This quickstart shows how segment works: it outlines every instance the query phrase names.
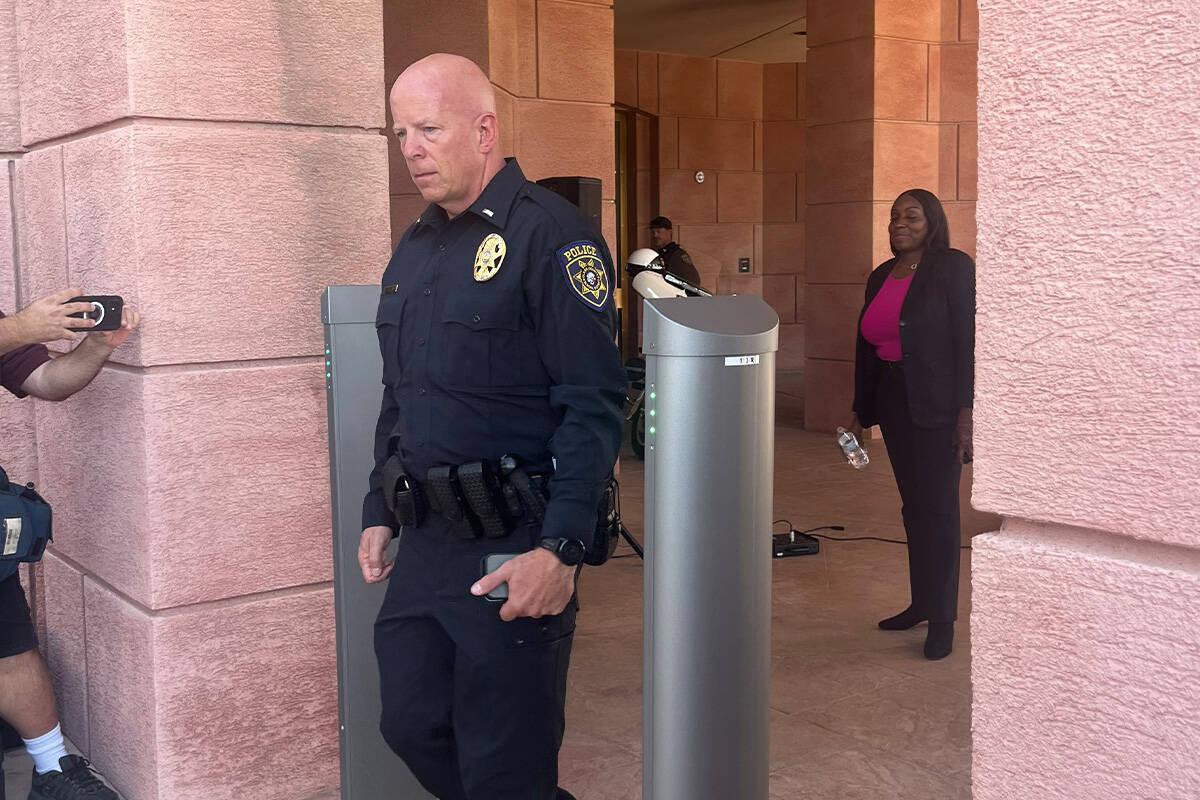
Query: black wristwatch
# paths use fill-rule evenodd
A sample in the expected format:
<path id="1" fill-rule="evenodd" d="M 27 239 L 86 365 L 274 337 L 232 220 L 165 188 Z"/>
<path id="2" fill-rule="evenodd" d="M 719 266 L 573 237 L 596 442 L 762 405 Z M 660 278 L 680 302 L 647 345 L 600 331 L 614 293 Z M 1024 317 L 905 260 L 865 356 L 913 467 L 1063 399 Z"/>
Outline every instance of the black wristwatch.
<path id="1" fill-rule="evenodd" d="M 586 548 L 583 542 L 577 539 L 557 538 L 545 538 L 540 540 L 538 546 L 554 553 L 564 565 L 575 567 L 582 563 L 586 553 Z"/>

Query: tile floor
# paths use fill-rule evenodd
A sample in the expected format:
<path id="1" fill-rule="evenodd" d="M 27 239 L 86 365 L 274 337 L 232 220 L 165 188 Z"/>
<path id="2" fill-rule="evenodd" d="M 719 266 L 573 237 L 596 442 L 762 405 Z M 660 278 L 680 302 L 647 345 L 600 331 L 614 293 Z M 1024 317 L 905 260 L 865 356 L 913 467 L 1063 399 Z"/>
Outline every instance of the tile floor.
<path id="1" fill-rule="evenodd" d="M 970 796 L 969 551 L 963 551 L 960 613 L 954 654 L 941 662 L 929 662 L 922 657 L 925 625 L 908 632 L 878 631 L 876 621 L 902 609 L 908 602 L 905 548 L 892 543 L 822 541 L 820 554 L 775 560 L 771 697 L 771 800 L 967 800 Z M 635 800 L 641 797 L 641 738 L 642 568 L 637 558 L 622 558 L 599 570 L 585 571 L 580 590 L 581 609 L 573 653 L 560 783 L 582 800 Z M 897 496 L 882 440 L 867 441 L 872 465 L 859 473 L 845 464 L 830 436 L 809 433 L 783 421 L 777 427 L 775 516 L 790 519 L 797 530 L 838 523 L 847 529 L 828 535 L 903 538 Z M 622 505 L 627 525 L 636 536 L 642 528 L 642 465 L 626 450 L 621 463 Z M 999 528 L 999 519 L 969 509 L 970 469 L 962 480 L 964 545 L 972 534 Z M 618 555 L 632 552 L 623 544 Z"/>
<path id="2" fill-rule="evenodd" d="M 921 655 L 925 626 L 906 632 L 879 632 L 875 621 L 902 609 L 908 602 L 905 550 L 899 545 L 874 542 L 822 542 L 819 555 L 775 560 L 771 697 L 771 800 L 970 800 L 969 551 L 963 551 L 962 586 L 955 652 L 942 662 L 927 662 Z M 638 800 L 641 796 L 642 568 L 631 556 L 583 573 L 580 591 L 582 609 L 576 636 L 567 711 L 568 727 L 561 758 L 561 784 L 582 800 Z M 872 464 L 860 473 L 846 465 L 829 436 L 806 432 L 785 420 L 777 426 L 775 513 L 800 529 L 839 523 L 847 530 L 829 535 L 902 538 L 898 499 L 881 439 L 867 442 Z M 622 506 L 627 525 L 639 539 L 642 528 L 643 467 L 626 448 L 621 463 Z M 8 798 L 25 800 L 30 778 L 24 751 L 11 751 L 5 758 Z M 998 519 L 969 509 L 970 468 L 962 483 L 964 545 L 973 534 L 998 528 Z M 617 555 L 632 554 L 623 543 Z"/>

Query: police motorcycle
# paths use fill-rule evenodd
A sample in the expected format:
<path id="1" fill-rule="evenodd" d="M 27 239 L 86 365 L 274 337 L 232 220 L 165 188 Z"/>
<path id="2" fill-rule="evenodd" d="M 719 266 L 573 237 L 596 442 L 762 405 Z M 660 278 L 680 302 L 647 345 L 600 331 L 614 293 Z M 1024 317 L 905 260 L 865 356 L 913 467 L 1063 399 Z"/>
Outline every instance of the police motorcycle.
<path id="1" fill-rule="evenodd" d="M 632 277 L 632 287 L 641 297 L 649 299 L 680 297 L 711 297 L 711 293 L 701 287 L 693 285 L 667 270 L 663 259 L 658 252 L 650 248 L 641 248 L 630 254 L 626 266 L 627 273 Z M 639 460 L 645 459 L 645 358 L 640 354 L 627 360 L 625 366 L 629 388 L 624 407 L 625 418 L 630 424 L 630 441 L 632 449 Z"/>

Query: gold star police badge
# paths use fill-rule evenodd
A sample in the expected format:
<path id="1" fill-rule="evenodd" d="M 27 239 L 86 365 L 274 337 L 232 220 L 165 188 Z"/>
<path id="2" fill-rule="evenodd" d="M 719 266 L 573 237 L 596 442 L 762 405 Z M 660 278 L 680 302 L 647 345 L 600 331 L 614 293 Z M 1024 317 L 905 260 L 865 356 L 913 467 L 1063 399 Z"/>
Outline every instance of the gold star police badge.
<path id="1" fill-rule="evenodd" d="M 576 296 L 587 305 L 596 310 L 604 310 L 611 293 L 605 264 L 600 249 L 593 242 L 584 240 L 571 243 L 559 249 L 557 255 L 565 273 L 570 286 Z"/>
<path id="2" fill-rule="evenodd" d="M 499 234 L 493 233 L 487 236 L 477 250 L 474 266 L 474 281 L 479 282 L 485 282 L 491 279 L 498 273 L 506 253 L 506 243 Z"/>

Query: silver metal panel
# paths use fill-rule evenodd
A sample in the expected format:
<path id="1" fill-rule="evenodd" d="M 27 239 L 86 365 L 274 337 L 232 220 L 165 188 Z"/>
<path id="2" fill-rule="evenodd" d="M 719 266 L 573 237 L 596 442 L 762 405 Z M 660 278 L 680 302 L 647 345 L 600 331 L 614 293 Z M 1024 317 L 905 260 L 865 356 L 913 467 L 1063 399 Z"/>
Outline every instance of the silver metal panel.
<path id="1" fill-rule="evenodd" d="M 644 342 L 669 343 L 669 355 L 647 351 L 647 396 L 644 729 L 644 799 L 649 800 L 767 800 L 769 778 L 769 713 L 775 354 L 779 318 L 761 298 L 746 296 L 646 301 Z"/>
<path id="2" fill-rule="evenodd" d="M 646 314 L 658 318 L 653 324 L 648 319 L 644 326 L 644 355 L 671 355 L 690 356 L 752 354 L 777 351 L 778 344 L 778 315 L 760 297 L 748 296 L 719 296 L 704 298 L 663 298 L 645 302 Z"/>
<path id="3" fill-rule="evenodd" d="M 374 433 L 382 398 L 382 364 L 375 327 L 379 286 L 331 286 L 322 295 L 322 315 L 325 333 L 330 469 L 333 529 L 334 571 L 341 765 L 341 795 L 344 800 L 426 800 L 430 797 L 387 746 L 379 732 L 380 708 L 378 669 L 373 647 L 373 627 L 387 584 L 366 585 L 357 561 L 363 499 L 373 464 Z"/>

